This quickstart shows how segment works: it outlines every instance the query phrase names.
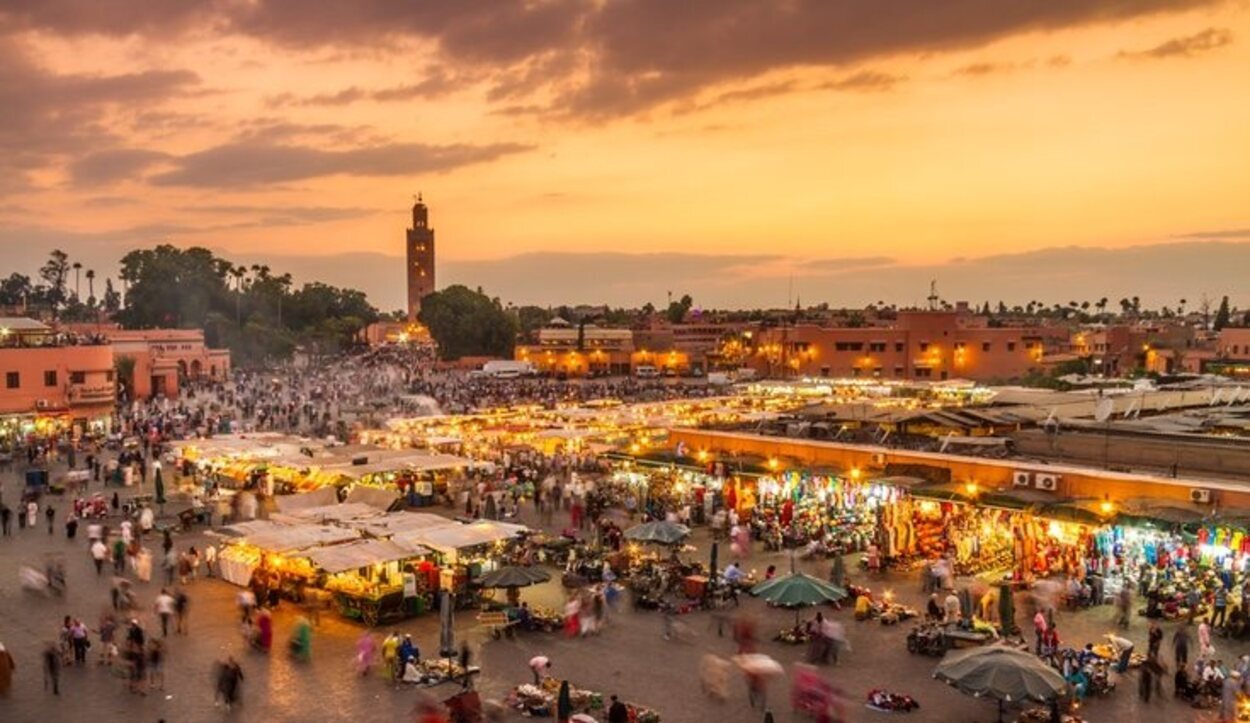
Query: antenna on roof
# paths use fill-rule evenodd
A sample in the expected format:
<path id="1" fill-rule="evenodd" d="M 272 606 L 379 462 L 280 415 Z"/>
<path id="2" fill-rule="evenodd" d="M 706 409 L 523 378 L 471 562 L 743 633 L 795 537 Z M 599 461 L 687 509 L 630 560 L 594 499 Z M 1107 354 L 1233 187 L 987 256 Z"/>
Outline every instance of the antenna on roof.
<path id="1" fill-rule="evenodd" d="M 936 280 L 931 280 L 929 296 L 927 298 L 930 311 L 935 311 L 938 309 L 938 305 L 940 298 L 937 292 Z"/>

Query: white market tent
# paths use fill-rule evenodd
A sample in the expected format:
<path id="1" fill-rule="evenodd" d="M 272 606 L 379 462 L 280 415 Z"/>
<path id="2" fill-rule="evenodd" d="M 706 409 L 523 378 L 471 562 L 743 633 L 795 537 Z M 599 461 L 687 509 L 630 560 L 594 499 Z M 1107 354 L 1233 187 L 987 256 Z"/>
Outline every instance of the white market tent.
<path id="1" fill-rule="evenodd" d="M 304 555 L 318 568 L 332 574 L 348 571 L 376 564 L 404 560 L 428 552 L 419 548 L 404 547 L 387 540 L 370 539 L 308 550 Z"/>
<path id="2" fill-rule="evenodd" d="M 470 524 L 452 523 L 445 525 L 397 533 L 392 539 L 399 544 L 406 546 L 421 545 L 446 554 L 454 553 L 460 550 L 512 539 L 528 529 L 522 525 L 489 521 L 478 521 Z"/>

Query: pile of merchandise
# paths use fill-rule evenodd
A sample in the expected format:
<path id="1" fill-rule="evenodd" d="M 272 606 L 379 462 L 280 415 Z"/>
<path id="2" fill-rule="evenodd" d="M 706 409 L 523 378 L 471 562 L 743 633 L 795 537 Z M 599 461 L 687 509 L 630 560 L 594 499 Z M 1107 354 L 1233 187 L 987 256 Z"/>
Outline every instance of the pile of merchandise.
<path id="1" fill-rule="evenodd" d="M 516 686 L 506 699 L 507 705 L 519 711 L 525 716 L 540 717 L 551 717 L 555 715 L 561 682 L 555 678 L 547 677 L 539 687 L 528 683 Z M 604 710 L 604 697 L 601 693 L 585 690 L 569 685 L 569 697 L 572 709 L 583 712 Z M 659 723 L 660 715 L 652 709 L 625 703 L 629 716 L 629 720 L 635 723 Z"/>
<path id="2" fill-rule="evenodd" d="M 778 634 L 774 637 L 775 641 L 787 644 L 795 645 L 806 644 L 809 640 L 809 636 L 806 631 L 805 627 L 800 625 L 780 630 Z"/>
<path id="3" fill-rule="evenodd" d="M 555 632 L 561 630 L 564 625 L 564 616 L 552 608 L 544 606 L 535 605 L 530 607 L 530 624 L 532 629 L 547 632 Z"/>
<path id="4" fill-rule="evenodd" d="M 416 667 L 421 676 L 420 684 L 427 685 L 436 685 L 444 682 L 461 679 L 467 671 L 454 660 L 441 658 L 428 658 L 417 661 Z M 472 674 L 481 671 L 477 666 L 470 666 L 468 672 Z"/>
<path id="5" fill-rule="evenodd" d="M 879 712 L 895 713 L 894 712 L 908 713 L 915 709 L 919 708 L 919 704 L 910 696 L 904 694 L 892 693 L 884 689 L 874 689 L 868 693 L 866 707 Z"/>

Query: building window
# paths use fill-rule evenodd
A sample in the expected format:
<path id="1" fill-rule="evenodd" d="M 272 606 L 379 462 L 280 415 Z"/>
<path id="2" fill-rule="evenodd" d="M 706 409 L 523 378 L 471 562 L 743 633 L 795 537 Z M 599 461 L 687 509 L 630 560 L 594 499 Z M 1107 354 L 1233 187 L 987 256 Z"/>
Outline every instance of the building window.
<path id="1" fill-rule="evenodd" d="M 902 377 L 904 374 L 904 366 L 895 366 L 893 370 L 894 377 Z"/>
<path id="2" fill-rule="evenodd" d="M 11 389 L 16 389 L 20 387 L 20 373 L 11 371 L 6 373 L 6 388 Z"/>
<path id="3" fill-rule="evenodd" d="M 954 345 L 954 351 L 964 351 L 966 346 L 966 342 L 956 342 Z"/>
<path id="4" fill-rule="evenodd" d="M 929 342 L 919 342 L 919 348 L 920 352 L 927 352 L 930 346 Z"/>
<path id="5" fill-rule="evenodd" d="M 76 384 L 81 384 L 85 383 L 85 372 L 79 371 L 75 371 L 70 373 L 70 379 L 71 383 Z"/>
<path id="6" fill-rule="evenodd" d="M 863 348 L 863 342 L 835 342 L 835 351 L 861 351 Z"/>
<path id="7" fill-rule="evenodd" d="M 919 378 L 928 378 L 932 376 L 932 371 L 930 368 L 922 367 L 918 367 L 914 369 L 915 376 Z"/>
<path id="8" fill-rule="evenodd" d="M 989 352 L 991 349 L 991 343 L 989 342 L 983 342 L 981 346 L 983 352 Z"/>
<path id="9" fill-rule="evenodd" d="M 44 371 L 44 383 L 45 387 L 57 387 L 57 372 L 54 370 Z"/>
<path id="10" fill-rule="evenodd" d="M 105 372 L 106 381 L 110 382 L 114 382 L 114 370 L 109 370 Z"/>
<path id="11" fill-rule="evenodd" d="M 869 342 L 869 351 L 874 352 L 885 352 L 887 346 L 885 342 Z"/>
<path id="12" fill-rule="evenodd" d="M 1014 352 L 1016 348 L 1016 343 L 1013 341 L 1009 341 L 1007 344 L 1007 352 Z"/>

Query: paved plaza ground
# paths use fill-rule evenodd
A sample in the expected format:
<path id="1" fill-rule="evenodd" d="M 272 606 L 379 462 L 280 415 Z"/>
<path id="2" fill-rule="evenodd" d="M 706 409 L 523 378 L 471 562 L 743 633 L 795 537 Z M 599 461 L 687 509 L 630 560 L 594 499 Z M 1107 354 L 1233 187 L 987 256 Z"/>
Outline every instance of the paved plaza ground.
<path id="1" fill-rule="evenodd" d="M 249 651 L 241 639 L 234 602 L 237 588 L 216 579 L 191 583 L 191 634 L 169 639 L 165 690 L 138 696 L 127 692 L 122 681 L 96 665 L 63 670 L 61 696 L 43 690 L 39 653 L 43 643 L 54 639 L 63 615 L 76 615 L 93 627 L 109 600 L 109 575 L 96 578 L 82 534 L 72 543 L 66 540 L 60 522 L 51 538 L 42 525 L 0 540 L 0 638 L 16 660 L 17 670 L 11 698 L 0 701 L 0 721 L 109 721 L 191 723 L 220 720 L 289 722 L 406 720 L 419 692 L 410 688 L 396 689 L 375 675 L 364 679 L 353 674 L 352 657 L 361 628 L 327 614 L 314 635 L 312 662 L 300 664 L 283 651 L 296 612 L 288 606 L 276 612 L 275 650 L 268 657 Z M 468 613 L 457 618 L 457 637 L 470 642 L 483 671 L 477 686 L 488 697 L 502 697 L 512 686 L 529 678 L 526 660 L 539 652 L 553 659 L 553 674 L 584 687 L 656 708 L 665 722 L 757 723 L 764 715 L 747 707 L 745 687 L 737 679 L 728 702 L 711 704 L 701 693 L 697 673 L 699 659 L 708 651 L 727 657 L 734 652 L 730 636 L 718 637 L 710 613 L 693 613 L 678 618 L 691 635 L 683 641 L 663 641 L 659 613 L 621 611 L 600 636 L 574 640 L 534 633 L 500 641 L 486 640 Z M 832 615 L 845 623 L 853 650 L 824 672 L 852 697 L 855 721 L 993 721 L 993 706 L 967 697 L 931 678 L 936 659 L 906 653 L 907 623 L 889 628 L 874 622 L 855 622 L 847 609 Z M 1088 721 L 1214 721 L 1214 716 L 1174 702 L 1169 695 L 1146 705 L 1137 698 L 1137 675 L 1131 672 L 1112 695 L 1091 702 L 1081 710 Z M 63 552 L 67 562 L 69 591 L 64 598 L 46 598 L 23 592 L 17 583 L 20 564 L 41 562 L 46 552 Z M 214 661 L 232 653 L 244 667 L 243 706 L 230 713 L 214 707 L 210 674 Z M 1060 612 L 1057 620 L 1064 644 L 1082 644 L 1112 629 L 1113 609 L 1106 606 L 1076 613 Z M 861 706 L 866 692 L 878 686 L 915 696 L 922 708 L 908 715 L 879 714 Z M 900 600 L 920 607 L 922 597 L 915 574 L 898 574 L 867 581 L 876 589 L 892 589 Z M 425 656 L 437 650 L 437 616 L 429 615 L 393 627 L 411 634 Z M 793 613 L 767 608 L 761 601 L 744 597 L 741 608 L 755 614 L 767 634 L 793 621 Z M 769 693 L 778 721 L 790 721 L 787 680 L 774 681 Z M 802 659 L 805 649 L 764 641 L 760 650 L 788 665 Z M 525 599 L 558 607 L 561 591 L 554 583 L 523 591 Z M 755 554 L 745 566 L 789 565 L 782 554 Z M 149 611 L 159 584 L 138 584 L 141 611 Z M 1219 640 L 1216 648 L 1229 662 L 1250 648 Z M 19 491 L 15 475 L 4 475 L 3 498 L 12 504 Z M 1138 617 L 1129 635 L 1144 649 L 1146 622 Z M 176 546 L 202 545 L 207 538 L 201 533 L 177 536 Z M 706 556 L 707 532 L 697 529 L 694 542 Z M 823 577 L 829 562 L 799 565 Z M 452 685 L 432 689 L 441 698 L 456 692 Z M 148 630 L 160 631 L 150 611 L 145 613 Z"/>

